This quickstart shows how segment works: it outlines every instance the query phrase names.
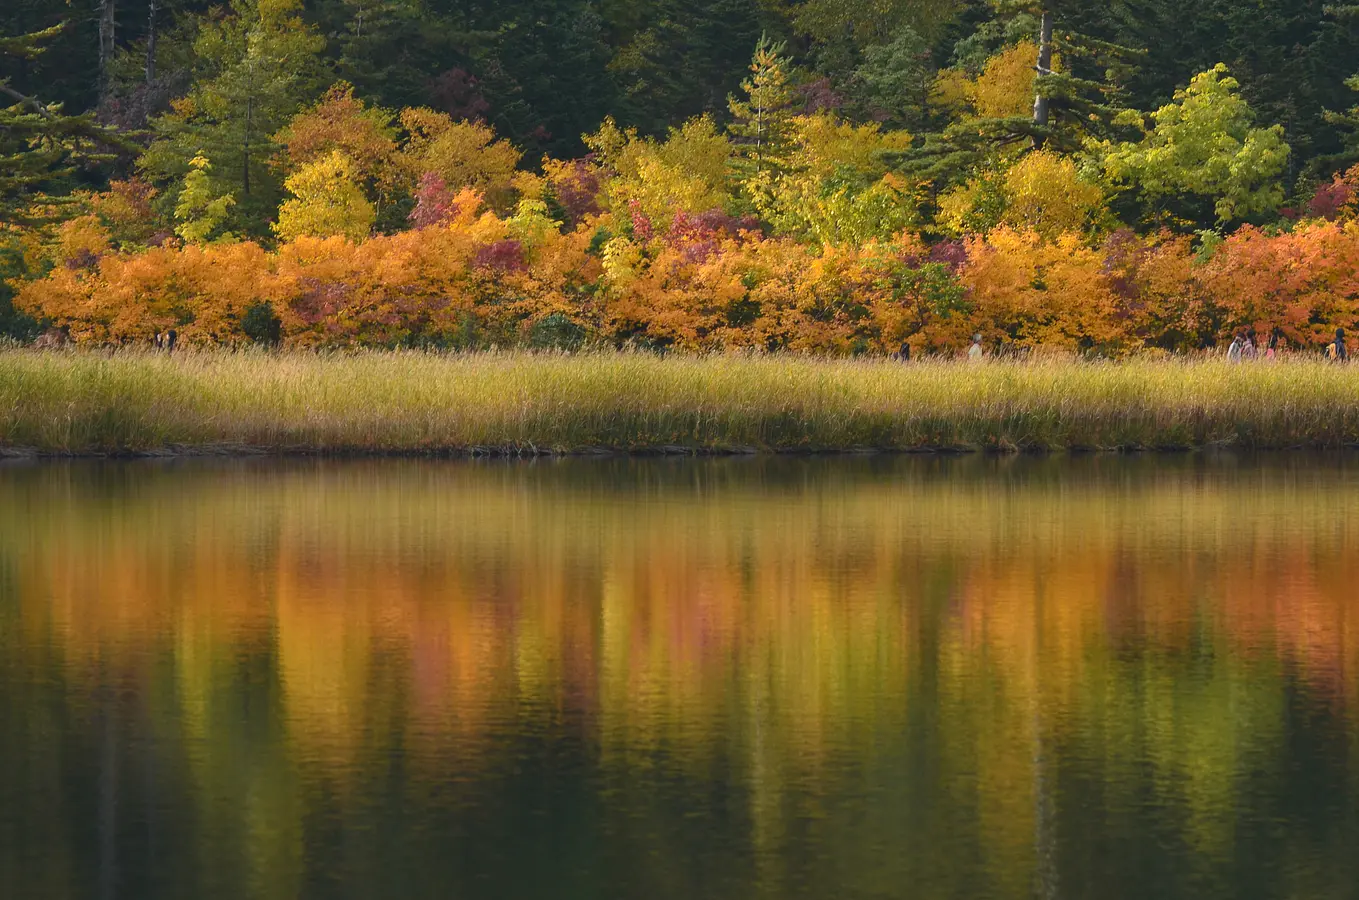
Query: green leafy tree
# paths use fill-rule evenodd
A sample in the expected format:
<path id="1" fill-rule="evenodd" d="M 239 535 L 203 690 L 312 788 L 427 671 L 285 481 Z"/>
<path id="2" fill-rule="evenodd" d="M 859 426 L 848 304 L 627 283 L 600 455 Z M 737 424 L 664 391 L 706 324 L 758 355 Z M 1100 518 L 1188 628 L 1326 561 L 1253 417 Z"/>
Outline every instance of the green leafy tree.
<path id="1" fill-rule="evenodd" d="M 1331 0 L 1161 0 L 1137 0 L 1135 15 L 1120 17 L 1109 26 L 1119 42 L 1146 48 L 1148 56 L 1127 84 L 1133 106 L 1153 109 L 1167 102 L 1188 76 L 1223 61 L 1242 85 L 1242 92 L 1263 122 L 1282 125 L 1292 151 L 1289 169 L 1308 181 L 1359 159 L 1351 153 L 1342 133 L 1327 118 L 1326 110 L 1342 110 L 1351 103 L 1343 81 L 1356 70 L 1354 61 L 1359 52 L 1359 5 Z"/>
<path id="2" fill-rule="evenodd" d="M 190 162 L 190 171 L 185 175 L 174 211 L 174 217 L 177 222 L 176 233 L 188 243 L 203 243 L 209 240 L 226 219 L 230 210 L 236 203 L 232 194 L 217 194 L 209 174 L 212 167 L 210 161 L 199 153 Z"/>
<path id="3" fill-rule="evenodd" d="M 1211 204 L 1218 223 L 1227 223 L 1274 212 L 1284 198 L 1280 177 L 1285 171 L 1290 151 L 1281 126 L 1255 127 L 1255 114 L 1240 94 L 1238 83 L 1221 64 L 1194 77 L 1188 87 L 1176 93 L 1174 101 L 1151 114 L 1151 125 L 1137 142 L 1091 143 L 1091 149 L 1112 188 L 1137 190 L 1151 220 L 1170 220 L 1179 225 L 1199 225 L 1204 215 L 1184 200 L 1192 197 Z"/>
<path id="4" fill-rule="evenodd" d="M 608 174 L 604 192 L 608 205 L 617 212 L 635 207 L 651 221 L 664 230 L 678 211 L 695 214 L 726 206 L 729 198 L 728 178 L 731 147 L 724 134 L 717 129 L 710 117 L 700 116 L 670 130 L 665 142 L 639 136 L 635 129 L 620 130 L 612 119 L 607 119 L 596 134 L 584 136 L 585 143 Z"/>
<path id="5" fill-rule="evenodd" d="M 325 42 L 300 18 L 301 0 L 233 0 L 230 15 L 204 24 L 194 45 L 201 69 L 189 95 L 175 102 L 173 110 L 152 122 L 157 137 L 139 160 L 139 166 L 153 181 L 170 186 L 169 197 L 181 194 L 172 188 L 193 170 L 191 162 L 200 153 L 214 161 L 210 176 L 215 196 L 234 195 L 233 226 L 248 234 L 263 234 L 281 195 L 277 174 L 266 164 L 278 148 L 273 138 L 305 101 L 319 93 L 322 71 L 319 54 Z"/>
<path id="6" fill-rule="evenodd" d="M 790 150 L 778 171 L 759 172 L 745 184 L 758 214 L 778 232 L 825 245 L 857 245 L 872 240 L 888 240 L 916 223 L 918 202 L 909 184 L 887 170 L 883 157 L 910 142 L 910 136 L 902 131 L 883 133 L 876 124 L 855 126 L 824 112 L 811 116 L 798 116 L 791 121 Z"/>

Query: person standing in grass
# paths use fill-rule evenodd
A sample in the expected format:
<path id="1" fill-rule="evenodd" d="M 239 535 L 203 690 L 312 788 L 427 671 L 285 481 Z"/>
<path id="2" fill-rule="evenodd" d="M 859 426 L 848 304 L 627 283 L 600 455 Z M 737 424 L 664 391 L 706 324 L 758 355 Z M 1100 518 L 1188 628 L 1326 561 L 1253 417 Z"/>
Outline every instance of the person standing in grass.
<path id="1" fill-rule="evenodd" d="M 1345 342 L 1344 329 L 1338 326 L 1335 333 L 1335 340 L 1326 346 L 1326 355 L 1329 360 L 1336 362 L 1343 362 L 1347 361 L 1347 350 Z"/>
<path id="2" fill-rule="evenodd" d="M 967 353 L 968 358 L 970 362 L 979 362 L 983 359 L 984 353 L 982 346 L 982 335 L 979 333 L 974 334 L 972 343 Z"/>
<path id="3" fill-rule="evenodd" d="M 1276 325 L 1271 332 L 1265 355 L 1266 361 L 1272 361 L 1277 357 L 1278 345 L 1281 329 Z"/>
<path id="4" fill-rule="evenodd" d="M 1257 337 L 1256 332 L 1254 328 L 1249 328 L 1246 333 L 1242 349 L 1242 358 L 1246 361 L 1252 361 L 1256 359 L 1258 354 L 1256 341 Z"/>
<path id="5" fill-rule="evenodd" d="M 1237 363 L 1241 362 L 1243 354 L 1243 338 L 1239 333 L 1234 336 L 1227 353 L 1227 358 L 1230 363 Z"/>

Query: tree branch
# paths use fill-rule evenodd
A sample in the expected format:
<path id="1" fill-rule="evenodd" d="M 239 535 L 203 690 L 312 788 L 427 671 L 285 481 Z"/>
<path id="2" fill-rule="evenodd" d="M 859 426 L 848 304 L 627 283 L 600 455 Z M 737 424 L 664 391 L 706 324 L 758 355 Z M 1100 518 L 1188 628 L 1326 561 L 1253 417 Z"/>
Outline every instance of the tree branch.
<path id="1" fill-rule="evenodd" d="M 55 121 L 56 117 L 49 109 L 34 97 L 27 96 L 9 87 L 7 82 L 0 81 L 0 92 L 11 97 L 20 103 L 27 104 L 33 107 L 37 112 L 50 121 Z"/>

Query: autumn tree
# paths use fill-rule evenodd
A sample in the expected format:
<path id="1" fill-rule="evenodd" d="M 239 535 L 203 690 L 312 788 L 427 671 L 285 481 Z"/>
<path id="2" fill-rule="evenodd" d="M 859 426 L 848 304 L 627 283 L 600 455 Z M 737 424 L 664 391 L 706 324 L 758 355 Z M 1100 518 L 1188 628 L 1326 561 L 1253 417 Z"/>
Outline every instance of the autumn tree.
<path id="1" fill-rule="evenodd" d="M 1001 173 L 989 172 L 974 178 L 941 199 L 940 222 L 956 235 L 987 232 L 1000 225 L 1007 225 L 1016 230 L 1034 232 L 1046 239 L 1054 240 L 1065 234 L 1083 232 L 1094 223 L 1102 207 L 1104 195 L 1099 186 L 1082 179 L 1074 159 L 1043 149 L 1027 154 Z"/>
<path id="2" fill-rule="evenodd" d="M 667 229 L 676 213 L 701 213 L 725 207 L 729 198 L 727 178 L 732 148 L 726 136 L 718 130 L 710 117 L 702 116 L 671 129 L 663 141 L 639 136 L 635 129 L 619 129 L 613 119 L 607 119 L 598 131 L 583 138 L 607 176 L 603 194 L 611 208 L 624 215 L 634 208 L 660 231 Z"/>
<path id="3" fill-rule="evenodd" d="M 480 122 L 456 121 L 446 114 L 425 108 L 409 108 L 401 111 L 399 118 L 405 137 L 396 162 L 412 185 L 428 172 L 439 176 L 449 189 L 473 188 L 484 194 L 493 205 L 505 207 L 510 204 L 513 182 L 522 153 L 507 140 L 498 137 L 490 127 Z"/>
<path id="4" fill-rule="evenodd" d="M 991 6 L 1014 24 L 1033 29 L 1029 36 L 1008 28 L 992 30 L 1004 40 L 975 78 L 952 77 L 978 115 L 958 119 L 937 134 L 929 134 L 901 160 L 901 170 L 944 187 L 964 180 L 981 168 L 994 163 L 997 152 L 1013 153 L 1017 147 L 1076 152 L 1090 139 L 1114 139 L 1126 136 L 1128 125 L 1122 118 L 1127 108 L 1126 85 L 1141 51 L 1080 32 L 1071 26 L 1084 20 L 1086 11 L 1078 0 L 992 0 Z M 1123 0 L 1113 0 L 1107 13 L 1113 16 Z"/>
<path id="5" fill-rule="evenodd" d="M 141 249 L 158 234 L 166 223 L 156 213 L 154 206 L 157 190 L 145 180 L 134 177 L 126 180 L 115 179 L 110 182 L 107 190 L 91 195 L 87 202 L 92 212 L 97 216 L 119 247 L 126 250 Z"/>
<path id="6" fill-rule="evenodd" d="M 368 201 L 359 185 L 353 161 L 338 149 L 304 164 L 286 180 L 285 187 L 293 196 L 280 206 L 274 230 L 284 241 L 291 241 L 303 236 L 322 237 L 341 235 L 356 243 L 370 234 L 376 215 L 373 205 Z"/>
<path id="7" fill-rule="evenodd" d="M 332 86 L 317 102 L 296 115 L 274 138 L 279 147 L 279 162 L 286 173 L 292 174 L 337 150 L 350 160 L 355 174 L 366 196 L 379 213 L 392 203 L 403 179 L 403 174 L 397 162 L 395 115 L 391 111 L 369 105 L 355 97 L 352 85 L 342 82 Z"/>
<path id="8" fill-rule="evenodd" d="M 967 86 L 967 97 L 978 116 L 984 119 L 1007 119 L 1028 117 L 1033 109 L 1038 73 L 1033 62 L 1038 53 L 1038 45 L 1027 39 L 999 52 L 988 60 L 981 74 Z M 1049 71 L 1056 71 L 1057 58 L 1048 58 Z"/>
<path id="9" fill-rule="evenodd" d="M 761 217 L 773 225 L 776 231 L 823 244 L 842 245 L 889 239 L 916 221 L 918 203 L 911 184 L 889 171 L 884 157 L 909 145 L 910 135 L 903 131 L 883 132 L 877 124 L 853 125 L 825 112 L 810 116 L 795 117 L 790 124 L 789 147 L 780 170 L 760 173 L 748 180 L 745 187 Z"/>
<path id="10" fill-rule="evenodd" d="M 202 243 L 210 239 L 227 218 L 230 210 L 236 203 L 234 195 L 218 193 L 216 184 L 211 177 L 212 164 L 205 155 L 199 154 L 189 161 L 190 170 L 184 177 L 174 210 L 174 217 L 177 222 L 176 233 L 188 243 Z"/>

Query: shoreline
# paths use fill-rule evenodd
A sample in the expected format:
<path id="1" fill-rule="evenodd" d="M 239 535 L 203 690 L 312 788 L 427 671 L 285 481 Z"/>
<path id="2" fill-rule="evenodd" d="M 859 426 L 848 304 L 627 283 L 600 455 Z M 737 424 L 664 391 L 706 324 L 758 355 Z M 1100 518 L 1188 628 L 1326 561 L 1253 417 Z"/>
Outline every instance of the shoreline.
<path id="1" fill-rule="evenodd" d="M 322 460 L 496 460 L 515 461 L 583 459 L 721 459 L 761 457 L 816 458 L 891 456 L 943 457 L 1174 456 L 1231 453 L 1299 454 L 1324 452 L 1345 454 L 1359 452 L 1359 443 L 1245 447 L 1224 443 L 1198 446 L 1167 446 L 1014 448 L 942 446 L 896 447 L 790 448 L 649 446 L 643 447 L 586 447 L 562 450 L 507 447 L 398 448 L 386 449 L 350 448 L 278 447 L 250 445 L 170 445 L 144 449 L 55 451 L 23 446 L 0 446 L 0 463 L 31 461 L 231 459 Z"/>

